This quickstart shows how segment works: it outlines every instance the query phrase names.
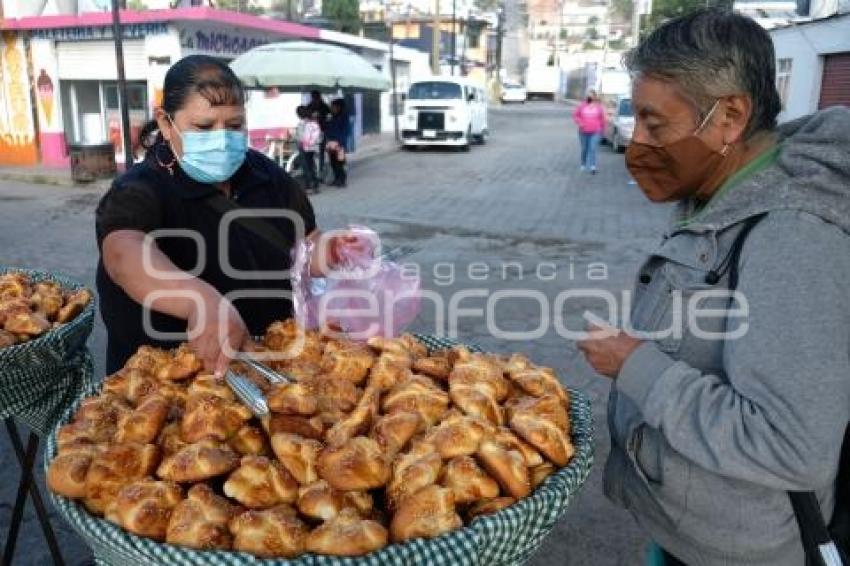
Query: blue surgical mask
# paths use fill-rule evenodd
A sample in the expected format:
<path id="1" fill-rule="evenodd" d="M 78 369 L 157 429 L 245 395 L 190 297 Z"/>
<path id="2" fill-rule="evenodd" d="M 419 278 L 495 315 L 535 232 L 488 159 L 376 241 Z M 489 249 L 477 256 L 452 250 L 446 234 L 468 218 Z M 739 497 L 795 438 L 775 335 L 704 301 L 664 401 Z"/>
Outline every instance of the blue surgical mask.
<path id="1" fill-rule="evenodd" d="M 182 140 L 183 154 L 178 160 L 183 171 L 191 178 L 201 183 L 219 183 L 230 179 L 244 161 L 247 153 L 247 136 L 245 132 L 222 129 L 206 131 L 199 131 L 181 132 L 174 126 Z"/>

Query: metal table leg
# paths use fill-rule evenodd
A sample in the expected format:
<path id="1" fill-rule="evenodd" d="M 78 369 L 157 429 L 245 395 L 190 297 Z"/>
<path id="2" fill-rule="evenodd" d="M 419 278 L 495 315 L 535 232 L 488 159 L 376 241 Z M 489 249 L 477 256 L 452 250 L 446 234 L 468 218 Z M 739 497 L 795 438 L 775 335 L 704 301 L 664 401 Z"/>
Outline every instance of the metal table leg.
<path id="1" fill-rule="evenodd" d="M 58 566 L 64 565 L 59 546 L 49 520 L 48 514 L 39 490 L 33 476 L 33 468 L 38 449 L 39 439 L 35 433 L 30 432 L 25 451 L 13 418 L 8 418 L 4 421 L 17 458 L 21 466 L 21 477 L 13 511 L 7 539 L 3 553 L 2 566 L 10 566 L 13 558 L 18 535 L 23 517 L 27 491 L 30 495 L 40 524 L 54 562 Z"/>

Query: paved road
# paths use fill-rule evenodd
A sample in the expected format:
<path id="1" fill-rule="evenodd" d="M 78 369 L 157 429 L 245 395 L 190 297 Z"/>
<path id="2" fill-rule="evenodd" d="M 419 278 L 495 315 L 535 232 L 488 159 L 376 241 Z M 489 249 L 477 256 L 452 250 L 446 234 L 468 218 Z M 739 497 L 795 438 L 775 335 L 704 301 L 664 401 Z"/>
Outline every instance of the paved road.
<path id="1" fill-rule="evenodd" d="M 564 106 L 534 103 L 491 111 L 493 137 L 485 146 L 474 146 L 470 153 L 435 151 L 402 152 L 361 162 L 351 173 L 348 189 L 328 189 L 312 199 L 322 227 L 332 228 L 355 222 L 376 227 L 389 245 L 409 245 L 417 251 L 405 259 L 419 268 L 425 286 L 446 303 L 441 309 L 428 300 L 413 328 L 424 333 L 446 328 L 439 315 L 448 318 L 445 306 L 458 291 L 479 293 L 462 301 L 462 308 L 483 309 L 489 300 L 494 306 L 491 316 L 462 316 L 448 330 L 496 351 L 525 351 L 537 362 L 556 367 L 565 384 L 585 391 L 594 402 L 598 461 L 587 484 L 532 562 L 535 566 L 640 564 L 645 540 L 630 517 L 601 495 L 601 469 L 609 448 L 605 415 L 606 380 L 591 374 L 573 345 L 548 326 L 542 338 L 514 342 L 493 337 L 493 327 L 521 333 L 538 327 L 545 310 L 550 321 L 561 315 L 568 328 L 581 328 L 584 309 L 600 309 L 602 304 L 589 300 L 568 303 L 556 314 L 553 300 L 563 290 L 579 287 L 606 290 L 617 295 L 629 287 L 637 264 L 659 235 L 669 211 L 647 203 L 625 173 L 622 156 L 600 148 L 600 174 L 593 176 L 578 172 L 576 135 Z M 72 189 L 5 183 L 0 185 L 0 263 L 60 270 L 93 286 L 96 257 L 92 224 L 93 212 L 100 193 L 87 188 Z M 0 533 L 6 530 L 17 472 L 7 440 L 0 438 Z M 46 564 L 46 547 L 30 512 L 16 565 Z M 87 558 L 86 550 L 59 518 L 56 522 L 70 565 Z M 494 301 L 494 292 L 540 292 L 535 301 L 514 298 Z M 90 343 L 97 359 L 103 360 L 104 336 L 99 323 Z"/>

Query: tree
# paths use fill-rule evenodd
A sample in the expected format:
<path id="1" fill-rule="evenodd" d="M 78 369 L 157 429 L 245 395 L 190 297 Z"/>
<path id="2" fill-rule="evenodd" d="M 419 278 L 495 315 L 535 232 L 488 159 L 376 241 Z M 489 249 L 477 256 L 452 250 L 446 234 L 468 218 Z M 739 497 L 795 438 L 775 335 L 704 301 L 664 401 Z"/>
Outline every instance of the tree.
<path id="1" fill-rule="evenodd" d="M 501 4 L 501 0 L 474 0 L 474 6 L 482 12 L 488 12 L 495 11 Z"/>
<path id="2" fill-rule="evenodd" d="M 717 7 L 727 9 L 732 9 L 732 0 L 696 0 L 654 0 L 652 6 L 652 11 L 648 17 L 644 17 L 641 29 L 641 35 L 643 36 L 649 33 L 667 20 L 687 14 L 707 6 Z"/>
<path id="3" fill-rule="evenodd" d="M 611 5 L 611 12 L 612 20 L 623 23 L 631 21 L 634 5 L 633 0 L 612 0 Z"/>
<path id="4" fill-rule="evenodd" d="M 295 0 L 276 0 L 271 7 L 271 12 L 280 16 L 284 16 L 289 20 L 293 20 L 298 19 L 299 15 L 297 12 L 298 7 Z"/>
<path id="5" fill-rule="evenodd" d="M 258 15 L 264 13 L 264 9 L 262 7 L 256 6 L 249 0 L 215 0 L 214 4 L 216 8 Z"/>
<path id="6" fill-rule="evenodd" d="M 359 0 L 325 0 L 322 4 L 322 15 L 330 21 L 334 29 L 341 32 L 356 34 L 359 32 L 361 26 L 359 10 Z"/>

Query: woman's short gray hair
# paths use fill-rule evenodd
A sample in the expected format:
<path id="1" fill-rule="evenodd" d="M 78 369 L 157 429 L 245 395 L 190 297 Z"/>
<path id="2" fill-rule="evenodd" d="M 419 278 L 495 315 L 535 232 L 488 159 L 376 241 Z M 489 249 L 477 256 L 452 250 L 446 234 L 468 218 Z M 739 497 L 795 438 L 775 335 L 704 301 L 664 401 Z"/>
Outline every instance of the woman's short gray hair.
<path id="1" fill-rule="evenodd" d="M 745 94 L 752 100 L 752 115 L 745 133 L 746 138 L 759 131 L 773 129 L 776 125 L 776 118 L 781 109 L 781 104 L 775 83 L 775 55 L 772 41 L 768 33 L 752 19 L 729 11 L 717 9 L 702 9 L 667 22 L 655 30 L 642 42 L 624 56 L 624 65 L 632 73 L 669 79 L 678 85 L 697 105 L 702 118 L 719 97 L 735 94 Z"/>

